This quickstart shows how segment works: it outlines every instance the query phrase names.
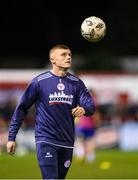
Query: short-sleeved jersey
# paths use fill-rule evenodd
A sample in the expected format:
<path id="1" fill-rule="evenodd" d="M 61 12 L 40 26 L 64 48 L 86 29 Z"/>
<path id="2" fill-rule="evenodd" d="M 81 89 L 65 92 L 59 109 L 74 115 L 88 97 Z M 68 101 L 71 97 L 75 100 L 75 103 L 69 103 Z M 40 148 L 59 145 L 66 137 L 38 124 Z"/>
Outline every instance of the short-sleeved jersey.
<path id="1" fill-rule="evenodd" d="M 35 103 L 35 137 L 36 143 L 41 142 L 46 142 L 46 143 L 58 145 L 58 146 L 73 147 L 74 143 L 74 118 L 71 112 L 73 108 L 77 107 L 78 105 L 83 107 L 87 113 L 84 115 L 92 115 L 95 110 L 95 106 L 94 102 L 85 85 L 80 79 L 73 75 L 69 73 L 65 77 L 60 77 L 55 75 L 50 71 L 48 71 L 39 75 L 33 79 L 27 87 L 19 103 L 16 108 L 11 120 L 9 128 L 9 135 L 8 139 L 13 142 L 16 138 L 16 135 L 27 113 L 29 108 Z"/>

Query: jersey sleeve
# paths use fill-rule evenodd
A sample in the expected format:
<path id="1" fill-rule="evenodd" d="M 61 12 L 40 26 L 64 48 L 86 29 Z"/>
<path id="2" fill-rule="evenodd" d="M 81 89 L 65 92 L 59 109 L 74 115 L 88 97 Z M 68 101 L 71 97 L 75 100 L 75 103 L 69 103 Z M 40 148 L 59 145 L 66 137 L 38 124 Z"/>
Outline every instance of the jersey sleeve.
<path id="1" fill-rule="evenodd" d="M 11 119 L 10 126 L 9 124 L 9 129 L 8 140 L 11 141 L 15 141 L 16 137 L 16 133 L 17 134 L 19 129 L 21 125 L 23 120 L 27 113 L 29 108 L 34 104 L 38 96 L 38 84 L 37 79 L 34 78 L 31 82 L 27 87 L 17 106 L 16 107 L 16 108 Z"/>
<path id="2" fill-rule="evenodd" d="M 79 95 L 78 100 L 79 106 L 83 107 L 84 108 L 86 113 L 85 112 L 85 116 L 89 116 L 94 114 L 96 106 L 95 107 L 95 103 L 92 96 L 91 95 L 88 90 L 84 83 L 80 80 L 79 87 L 79 91 L 78 89 Z"/>

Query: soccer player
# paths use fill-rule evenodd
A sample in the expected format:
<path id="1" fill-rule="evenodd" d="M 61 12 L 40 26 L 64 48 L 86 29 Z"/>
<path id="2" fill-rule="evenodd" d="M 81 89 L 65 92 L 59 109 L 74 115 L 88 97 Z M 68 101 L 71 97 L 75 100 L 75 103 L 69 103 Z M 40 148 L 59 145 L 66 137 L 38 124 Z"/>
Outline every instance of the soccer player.
<path id="1" fill-rule="evenodd" d="M 84 115 L 79 118 L 77 123 L 76 126 L 76 140 L 75 145 L 76 143 L 74 154 L 79 161 L 85 161 L 86 163 L 90 163 L 94 161 L 95 159 L 95 149 L 96 149 L 94 140 L 95 130 L 96 130 L 95 127 L 93 116 L 84 116 Z"/>
<path id="2" fill-rule="evenodd" d="M 93 99 L 90 94 L 85 85 L 80 79 L 73 75 L 68 72 L 68 70 L 71 66 L 72 60 L 72 55 L 71 51 L 69 47 L 65 45 L 56 45 L 50 49 L 49 56 L 52 66 L 51 70 L 34 77 L 26 89 L 19 103 L 16 108 L 11 120 L 9 128 L 8 140 L 7 145 L 7 151 L 10 155 L 14 154 L 16 146 L 16 137 L 17 133 L 28 110 L 35 103 L 35 136 L 37 156 L 39 165 L 42 175 L 42 179 L 63 179 L 65 178 L 71 164 L 72 160 L 73 151 L 75 135 L 74 130 L 74 118 L 84 115 L 88 116 L 93 114 L 95 111 L 95 105 Z"/>
<path id="3" fill-rule="evenodd" d="M 96 146 L 94 138 L 96 130 L 96 118 L 95 116 L 97 112 L 96 110 L 95 113 L 93 116 L 86 116 L 84 115 L 78 118 L 76 118 L 76 136 L 75 145 L 74 154 L 76 158 L 77 159 L 81 162 L 85 161 L 86 163 L 90 163 L 94 161 L 95 159 L 95 154 Z M 93 90 L 89 89 L 89 93 L 90 93 L 94 100 L 95 103 L 96 101 L 95 92 L 94 94 Z"/>

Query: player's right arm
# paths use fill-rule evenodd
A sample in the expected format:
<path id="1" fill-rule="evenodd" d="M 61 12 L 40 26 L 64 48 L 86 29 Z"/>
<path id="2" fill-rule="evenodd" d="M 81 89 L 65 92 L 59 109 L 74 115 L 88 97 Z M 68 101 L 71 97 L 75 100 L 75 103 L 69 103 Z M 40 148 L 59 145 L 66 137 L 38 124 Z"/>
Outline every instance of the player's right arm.
<path id="1" fill-rule="evenodd" d="M 16 138 L 16 136 L 21 125 L 23 120 L 26 115 L 28 111 L 28 110 L 36 100 L 38 95 L 38 83 L 36 79 L 32 79 L 34 80 L 29 84 L 24 93 L 20 101 L 15 110 L 11 119 L 11 121 L 9 127 L 8 139 L 7 146 L 7 152 L 12 155 L 14 154 L 16 146 L 15 140 Z"/>
<path id="2" fill-rule="evenodd" d="M 16 142 L 14 141 L 8 141 L 7 144 L 7 151 L 9 155 L 14 155 L 16 146 Z"/>

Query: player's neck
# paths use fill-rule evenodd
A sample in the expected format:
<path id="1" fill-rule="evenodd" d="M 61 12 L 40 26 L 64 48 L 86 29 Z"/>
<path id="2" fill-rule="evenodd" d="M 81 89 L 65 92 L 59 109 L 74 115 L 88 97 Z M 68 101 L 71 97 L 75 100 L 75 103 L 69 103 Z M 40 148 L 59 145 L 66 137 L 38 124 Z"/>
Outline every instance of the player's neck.
<path id="1" fill-rule="evenodd" d="M 67 72 L 68 74 L 67 69 L 55 69 L 54 67 L 51 71 L 54 75 L 62 77 L 66 76 Z"/>

